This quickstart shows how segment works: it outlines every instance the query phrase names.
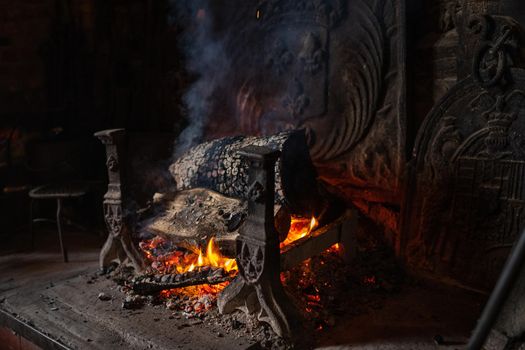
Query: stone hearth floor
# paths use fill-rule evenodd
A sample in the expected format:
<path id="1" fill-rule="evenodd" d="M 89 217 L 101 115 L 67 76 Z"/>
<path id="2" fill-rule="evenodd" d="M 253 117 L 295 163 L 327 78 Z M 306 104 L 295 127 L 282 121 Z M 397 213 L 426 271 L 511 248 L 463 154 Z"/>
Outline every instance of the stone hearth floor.
<path id="1" fill-rule="evenodd" d="M 37 252 L 21 252 L 9 251 L 4 247 L 0 257 L 0 309 L 72 349 L 260 349 L 260 345 L 252 340 L 249 334 L 242 335 L 222 329 L 219 324 L 176 316 L 162 306 L 147 306 L 138 310 L 127 310 L 120 308 L 123 296 L 114 282 L 103 277 L 92 278 L 96 275 L 98 252 L 102 239 L 96 235 L 84 232 L 76 233 L 67 232 L 65 236 L 67 242 L 76 242 L 69 247 L 70 263 L 62 263 L 55 230 L 42 230 L 37 235 Z M 369 307 L 365 312 L 340 318 L 333 327 L 327 328 L 316 335 L 319 347 L 325 349 L 458 349 L 465 345 L 485 297 L 471 292 L 430 282 L 412 282 L 403 285 L 399 291 L 378 303 L 371 302 Z M 440 334 L 445 340 L 445 345 L 435 345 L 433 337 Z M 110 301 L 100 301 L 97 295 L 102 292 L 112 297 Z M 21 234 L 16 246 L 25 245 L 28 239 Z M 2 337 L 2 325 L 0 316 L 0 341 Z"/>

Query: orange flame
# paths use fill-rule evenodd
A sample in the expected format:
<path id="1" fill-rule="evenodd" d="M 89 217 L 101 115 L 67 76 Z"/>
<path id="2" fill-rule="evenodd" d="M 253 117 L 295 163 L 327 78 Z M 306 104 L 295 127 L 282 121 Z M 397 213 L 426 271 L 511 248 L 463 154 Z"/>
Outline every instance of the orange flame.
<path id="1" fill-rule="evenodd" d="M 180 274 L 193 271 L 199 267 L 207 266 L 221 268 L 225 271 L 234 275 L 238 270 L 237 264 L 235 259 L 224 257 L 221 253 L 214 238 L 209 239 L 205 250 L 197 246 L 185 246 L 185 249 L 170 249 L 170 243 L 161 237 L 157 236 L 151 240 L 142 242 L 140 246 L 147 258 L 152 263 L 151 267 L 161 273 L 176 273 Z M 298 217 L 292 217 L 291 222 L 290 229 L 286 238 L 280 245 L 280 249 L 296 241 L 309 235 L 318 227 L 319 223 L 315 217 L 308 218 Z M 203 295 L 216 295 L 229 284 L 226 282 L 215 285 L 200 285 L 180 288 L 162 292 L 161 295 L 167 297 L 174 295 L 186 295 L 190 296 Z M 318 302 L 317 297 L 315 294 L 309 302 L 311 303 Z M 168 252 L 162 254 L 163 248 Z M 281 279 L 287 280 L 282 274 Z M 165 243 L 168 247 L 162 247 Z"/>
<path id="2" fill-rule="evenodd" d="M 142 243 L 141 247 L 147 257 L 152 263 L 153 268 L 159 270 L 165 270 L 170 273 L 178 273 L 180 274 L 193 271 L 198 267 L 206 266 L 222 268 L 227 272 L 233 272 L 237 271 L 237 267 L 236 260 L 224 257 L 221 253 L 213 238 L 210 239 L 204 253 L 198 246 L 192 246 L 188 248 L 189 252 L 185 253 L 177 250 L 168 253 L 164 255 L 155 256 L 152 251 L 167 241 L 158 236 L 153 239 Z"/>
<path id="3" fill-rule="evenodd" d="M 318 222 L 316 218 L 312 216 L 310 219 L 297 217 L 292 217 L 291 222 L 290 229 L 286 238 L 280 245 L 281 249 L 295 241 L 307 236 L 318 226 Z"/>

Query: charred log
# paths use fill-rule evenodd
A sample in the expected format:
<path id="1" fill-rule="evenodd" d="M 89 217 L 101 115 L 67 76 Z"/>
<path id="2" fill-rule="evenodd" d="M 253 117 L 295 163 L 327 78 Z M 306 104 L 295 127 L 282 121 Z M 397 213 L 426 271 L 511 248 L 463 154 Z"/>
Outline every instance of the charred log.
<path id="1" fill-rule="evenodd" d="M 308 216 L 319 214 L 326 205 L 326 200 L 322 197 L 318 188 L 317 174 L 310 158 L 305 136 L 303 131 L 282 132 L 268 137 L 245 137 L 241 136 L 224 138 L 201 144 L 191 149 L 170 166 L 170 171 L 176 182 L 177 191 L 200 187 L 207 188 L 233 198 L 248 199 L 249 187 L 248 173 L 249 167 L 248 163 L 240 157 L 237 151 L 248 146 L 264 146 L 281 152 L 281 158 L 275 167 L 276 179 L 275 194 L 275 204 L 288 207 L 292 214 Z"/>
<path id="2" fill-rule="evenodd" d="M 152 234 L 157 235 L 183 246 L 186 244 L 202 246 L 206 244 L 211 237 L 215 237 L 217 243 L 224 256 L 235 257 L 235 239 L 238 234 L 238 230 L 247 217 L 247 201 L 227 197 L 216 192 L 202 188 L 194 189 L 181 191 L 173 195 L 157 195 L 151 217 L 142 223 L 142 230 Z M 282 242 L 290 229 L 290 213 L 286 206 L 274 206 L 275 218 L 274 222 Z"/>

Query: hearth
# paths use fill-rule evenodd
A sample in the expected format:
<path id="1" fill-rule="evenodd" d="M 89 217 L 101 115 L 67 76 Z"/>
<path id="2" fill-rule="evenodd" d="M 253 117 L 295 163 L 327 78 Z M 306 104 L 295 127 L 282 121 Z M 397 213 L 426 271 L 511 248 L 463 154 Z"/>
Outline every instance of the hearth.
<path id="1" fill-rule="evenodd" d="M 299 311 L 290 303 L 281 282 L 283 272 L 325 251 L 335 250 L 349 262 L 355 247 L 357 211 L 343 208 L 340 202 L 330 195 L 322 195 L 315 180 L 315 171 L 310 162 L 304 136 L 299 132 L 289 132 L 270 137 L 227 138 L 196 146 L 178 159 L 170 168 L 176 182 L 177 193 L 155 194 L 155 203 L 141 214 L 149 217 L 132 227 L 122 200 L 125 188 L 124 173 L 118 165 L 122 163 L 124 130 L 109 130 L 95 134 L 106 144 L 110 177 L 115 183 L 110 183 L 105 199 L 106 222 L 111 233 L 101 255 L 101 268 L 105 273 L 110 267 L 110 260 L 118 256 L 119 250 L 134 263 L 135 273 L 123 278 L 129 294 L 122 307 L 133 309 L 142 305 L 144 296 L 153 296 L 165 301 L 169 308 L 178 308 L 172 296 L 198 297 L 193 305 L 186 305 L 182 310 L 189 315 L 198 315 L 209 310 L 216 303 L 221 314 L 227 314 L 239 310 L 255 315 L 260 321 L 268 323 L 279 337 L 298 343 L 302 320 Z M 139 243 L 142 255 L 131 243 L 135 227 L 148 238 Z"/>
<path id="2" fill-rule="evenodd" d="M 214 66 L 194 52 L 188 56 L 198 77 L 185 96 L 190 123 L 175 142 L 174 159 L 168 167 L 173 183 L 170 191 L 155 194 L 148 207 L 138 211 L 127 204 L 131 197 L 127 189 L 125 130 L 107 130 L 96 134 L 106 145 L 110 186 L 104 202 L 106 222 L 111 233 L 101 255 L 101 269 L 108 272 L 112 258 L 131 261 L 136 275 L 123 278 L 129 301 L 124 306 L 133 308 L 152 295 L 159 296 L 172 308 L 179 308 L 181 294 L 194 302 L 180 304 L 189 316 L 208 312 L 216 302 L 221 315 L 241 310 L 270 325 L 275 335 L 297 343 L 307 307 L 294 305 L 282 286 L 293 277 L 284 273 L 320 254 L 337 252 L 348 264 L 355 254 L 358 214 L 356 208 L 391 231 L 391 243 L 400 259 L 420 270 L 445 268 L 436 278 L 455 278 L 457 282 L 483 290 L 476 276 L 487 276 L 489 270 L 477 268 L 473 256 L 479 256 L 480 245 L 464 244 L 472 234 L 457 239 L 453 226 L 464 218 L 476 222 L 470 209 L 459 209 L 470 195 L 501 197 L 502 187 L 507 191 L 499 201 L 512 203 L 502 216 L 519 214 L 506 225 L 515 235 L 503 234 L 513 242 L 520 225 L 520 165 L 514 159 L 521 153 L 520 128 L 509 136 L 522 93 L 512 86 L 519 85 L 516 23 L 509 18 L 475 16 L 467 11 L 454 15 L 460 40 L 466 44 L 460 68 L 470 67 L 470 75 L 455 87 L 431 112 L 416 141 L 416 168 L 401 169 L 405 128 L 403 108 L 403 32 L 394 30 L 403 20 L 401 3 L 385 1 L 344 3 L 339 1 L 297 2 L 260 1 L 254 8 L 244 3 L 235 12 L 208 4 L 178 8 L 194 26 L 190 31 L 206 49 L 211 39 L 217 58 Z M 481 111 L 487 126 L 470 114 L 460 122 L 454 114 L 464 111 L 468 95 L 470 112 Z M 493 272 L 485 285 L 492 285 L 503 264 L 501 260 L 488 262 Z M 450 215 L 454 223 L 438 228 L 433 226 L 439 215 Z M 472 181 L 478 181 L 482 190 L 472 189 Z M 318 293 L 306 293 L 314 304 Z M 402 182 L 415 191 L 402 192 Z M 365 283 L 376 284 L 373 276 L 365 278 Z M 403 202 L 403 222 L 399 219 Z M 443 189 L 450 183 L 454 190 Z M 233 70 L 224 60 L 238 68 Z"/>

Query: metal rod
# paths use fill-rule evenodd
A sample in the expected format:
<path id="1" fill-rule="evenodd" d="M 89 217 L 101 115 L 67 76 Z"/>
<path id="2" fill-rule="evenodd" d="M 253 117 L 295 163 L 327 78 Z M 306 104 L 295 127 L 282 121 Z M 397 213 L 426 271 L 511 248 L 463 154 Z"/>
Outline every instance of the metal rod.
<path id="1" fill-rule="evenodd" d="M 511 291 L 514 286 L 525 261 L 525 230 L 523 230 L 517 243 L 508 259 L 489 299 L 485 307 L 467 346 L 467 350 L 477 350 L 481 349 L 485 342 Z"/>

